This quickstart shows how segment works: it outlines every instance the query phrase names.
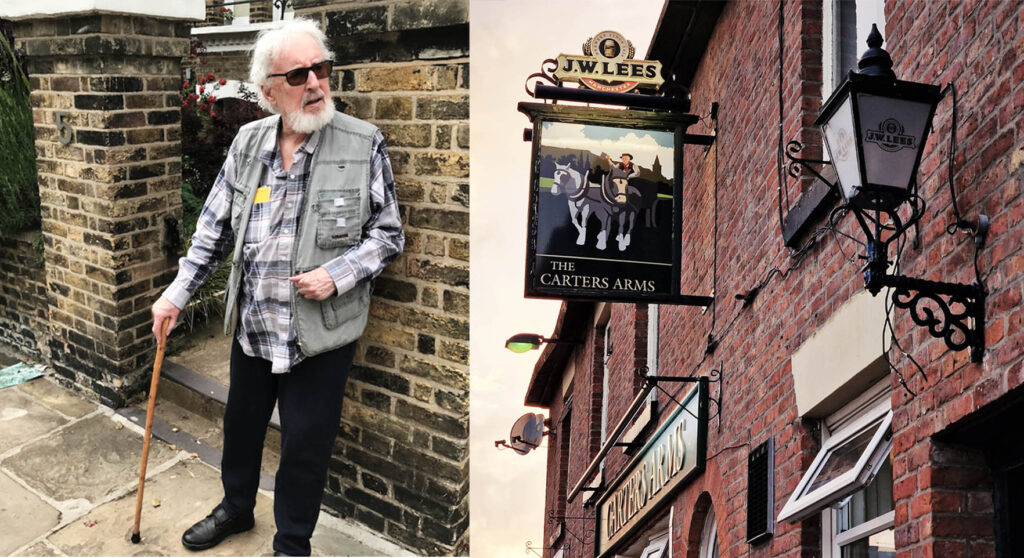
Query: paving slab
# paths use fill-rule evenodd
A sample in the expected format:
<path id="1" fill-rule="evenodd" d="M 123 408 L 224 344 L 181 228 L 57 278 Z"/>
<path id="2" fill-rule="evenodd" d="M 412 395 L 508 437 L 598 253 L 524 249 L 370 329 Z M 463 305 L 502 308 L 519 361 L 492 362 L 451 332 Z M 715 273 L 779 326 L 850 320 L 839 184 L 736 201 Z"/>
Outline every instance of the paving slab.
<path id="1" fill-rule="evenodd" d="M 220 502 L 222 490 L 218 471 L 196 460 L 187 460 L 177 464 L 147 480 L 144 489 L 144 499 L 140 528 L 141 542 L 135 545 L 130 542 L 137 496 L 134 491 L 118 499 L 101 505 L 49 537 L 48 541 L 69 556 L 251 556 L 271 553 L 272 538 L 275 531 L 271 499 L 261 494 L 257 495 L 256 524 L 254 530 L 231 536 L 214 548 L 199 552 L 188 551 L 180 543 L 181 534 L 190 526 L 207 515 Z"/>
<path id="2" fill-rule="evenodd" d="M 65 415 L 74 418 L 80 418 L 98 409 L 97 405 L 86 400 L 80 395 L 63 387 L 46 377 L 42 377 L 20 385 L 16 389 L 29 395 L 44 405 Z"/>
<path id="3" fill-rule="evenodd" d="M 60 516 L 60 512 L 0 471 L 0 526 L 18 525 L 18 528 L 0 528 L 0 555 L 6 556 L 57 526 Z"/>
<path id="4" fill-rule="evenodd" d="M 7 451 L 42 435 L 68 422 L 68 420 L 44 406 L 30 396 L 13 387 L 0 389 L 0 453 Z"/>
<path id="5" fill-rule="evenodd" d="M 39 542 L 28 547 L 21 552 L 13 554 L 13 556 L 38 557 L 54 557 L 63 556 L 53 547 L 45 542 Z"/>
<path id="6" fill-rule="evenodd" d="M 107 416 L 101 414 L 80 421 L 26 446 L 19 453 L 3 461 L 3 467 L 21 479 L 35 490 L 58 502 L 84 499 L 92 503 L 97 503 L 111 496 L 120 488 L 138 478 L 142 449 L 142 436 L 127 428 L 116 429 L 117 423 Z M 175 458 L 177 453 L 155 438 L 150 445 L 148 467 L 151 472 L 161 464 Z"/>
<path id="7" fill-rule="evenodd" d="M 354 540 L 350 537 L 336 530 L 318 526 L 315 530 L 311 542 L 312 556 L 331 556 L 364 557 L 384 556 L 384 554 L 372 548 Z"/>
<path id="8" fill-rule="evenodd" d="M 169 401 L 161 401 L 158 396 L 154 413 L 155 417 L 179 429 L 181 433 L 186 433 L 199 443 L 222 451 L 223 445 L 223 437 L 222 420 L 214 421 L 200 415 Z M 268 443 L 264 445 L 261 470 L 272 478 L 276 473 L 280 459 L 280 454 L 274 448 L 268 428 Z M 146 401 L 136 406 L 144 413 L 146 409 Z M 219 467 L 219 460 L 215 463 L 209 463 L 215 467 Z M 178 448 L 188 451 L 195 451 L 185 448 Z"/>

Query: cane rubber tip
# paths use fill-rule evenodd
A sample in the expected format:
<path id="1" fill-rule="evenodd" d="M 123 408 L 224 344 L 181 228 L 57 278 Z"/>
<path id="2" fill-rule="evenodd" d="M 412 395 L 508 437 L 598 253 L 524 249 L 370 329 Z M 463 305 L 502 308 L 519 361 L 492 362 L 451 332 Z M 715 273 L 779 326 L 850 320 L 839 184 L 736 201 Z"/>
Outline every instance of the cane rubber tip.
<path id="1" fill-rule="evenodd" d="M 141 541 L 141 537 L 139 533 L 133 533 L 131 537 L 131 542 L 134 544 L 139 544 Z"/>

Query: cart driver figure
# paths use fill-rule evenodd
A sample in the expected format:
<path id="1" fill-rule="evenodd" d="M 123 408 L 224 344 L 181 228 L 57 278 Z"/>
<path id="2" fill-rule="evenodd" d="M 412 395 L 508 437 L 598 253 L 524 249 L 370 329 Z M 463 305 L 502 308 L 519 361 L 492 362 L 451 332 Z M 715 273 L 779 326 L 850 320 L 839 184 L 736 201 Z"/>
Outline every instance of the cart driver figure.
<path id="1" fill-rule="evenodd" d="M 381 133 L 374 125 L 335 111 L 328 85 L 333 59 L 323 34 L 314 21 L 297 19 L 262 33 L 253 50 L 249 80 L 258 86 L 260 105 L 273 115 L 240 128 L 202 210 L 191 245 L 174 280 L 152 307 L 154 335 L 161 339 L 161 325 L 167 319 L 169 332 L 193 292 L 229 254 L 232 267 L 226 295 L 225 334 L 234 334 L 230 357 L 230 385 L 225 414 L 222 468 L 223 500 L 205 517 L 183 533 L 182 544 L 191 551 L 212 548 L 229 535 L 252 529 L 264 438 L 276 402 L 279 412 L 282 438 L 281 459 L 275 482 L 274 512 L 277 528 L 272 545 L 275 555 L 310 555 L 310 539 L 319 513 L 331 453 L 339 427 L 344 389 L 356 344 L 367 322 L 372 279 L 403 250 L 404 238 L 389 158 Z"/>

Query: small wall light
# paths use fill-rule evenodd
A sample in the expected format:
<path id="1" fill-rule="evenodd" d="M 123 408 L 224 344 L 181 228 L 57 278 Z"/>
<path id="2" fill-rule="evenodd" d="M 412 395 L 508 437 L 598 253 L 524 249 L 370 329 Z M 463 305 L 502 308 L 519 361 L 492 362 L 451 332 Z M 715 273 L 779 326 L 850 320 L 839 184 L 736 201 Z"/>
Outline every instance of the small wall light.
<path id="1" fill-rule="evenodd" d="M 542 344 L 549 343 L 578 343 L 575 341 L 564 341 L 552 338 L 547 338 L 537 334 L 521 333 L 512 336 L 506 340 L 505 347 L 511 351 L 517 353 L 523 353 L 532 350 L 538 349 Z"/>

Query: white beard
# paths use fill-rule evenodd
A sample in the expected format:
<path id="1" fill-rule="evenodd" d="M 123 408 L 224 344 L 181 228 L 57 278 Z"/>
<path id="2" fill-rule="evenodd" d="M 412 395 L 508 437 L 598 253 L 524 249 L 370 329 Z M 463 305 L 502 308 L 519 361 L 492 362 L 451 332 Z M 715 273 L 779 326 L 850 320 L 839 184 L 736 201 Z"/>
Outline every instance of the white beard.
<path id="1" fill-rule="evenodd" d="M 292 130 L 299 133 L 308 134 L 312 133 L 321 129 L 333 118 L 335 111 L 334 103 L 331 97 L 327 96 L 324 99 L 324 108 L 319 113 L 313 114 L 304 113 L 301 107 L 295 111 L 281 113 L 286 123 Z M 303 99 L 303 106 L 307 99 Z"/>

